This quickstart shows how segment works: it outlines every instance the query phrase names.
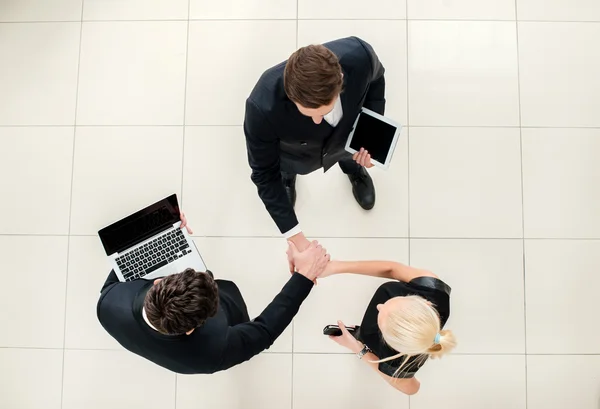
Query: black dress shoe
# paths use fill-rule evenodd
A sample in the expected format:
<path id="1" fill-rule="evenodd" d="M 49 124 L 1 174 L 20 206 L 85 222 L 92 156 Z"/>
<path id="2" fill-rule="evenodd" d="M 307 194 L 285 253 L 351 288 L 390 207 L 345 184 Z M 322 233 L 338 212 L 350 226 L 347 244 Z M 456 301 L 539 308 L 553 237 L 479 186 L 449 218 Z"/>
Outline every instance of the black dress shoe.
<path id="1" fill-rule="evenodd" d="M 370 210 L 374 207 L 375 201 L 375 188 L 372 179 L 363 166 L 358 171 L 352 174 L 348 174 L 348 176 L 352 185 L 353 194 L 356 200 L 361 207 L 366 210 Z"/>
<path id="2" fill-rule="evenodd" d="M 288 199 L 292 205 L 293 208 L 295 206 L 296 198 L 296 191 L 295 187 L 296 179 L 296 175 L 292 175 L 294 176 L 290 178 L 283 178 L 283 182 Z"/>

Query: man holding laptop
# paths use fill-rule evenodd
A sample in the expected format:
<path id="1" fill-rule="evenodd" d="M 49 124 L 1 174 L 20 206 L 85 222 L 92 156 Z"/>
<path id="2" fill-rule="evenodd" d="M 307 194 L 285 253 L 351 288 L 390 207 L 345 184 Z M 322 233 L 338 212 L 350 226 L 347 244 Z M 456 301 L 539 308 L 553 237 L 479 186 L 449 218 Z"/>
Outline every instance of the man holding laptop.
<path id="1" fill-rule="evenodd" d="M 102 287 L 96 315 L 104 329 L 126 349 L 176 373 L 187 374 L 208 374 L 227 369 L 243 362 L 270 347 L 290 323 L 314 285 L 314 281 L 324 272 L 330 257 L 321 246 L 314 242 L 301 253 L 291 243 L 287 257 L 293 260 L 296 270 L 281 291 L 257 318 L 250 321 L 245 303 L 237 286 L 231 281 L 215 279 L 204 263 L 201 256 L 190 237 L 185 216 L 180 212 L 176 197 L 172 195 L 129 216 L 99 231 L 99 235 L 113 269 Z"/>
<path id="2" fill-rule="evenodd" d="M 252 169 L 252 179 L 264 204 L 283 235 L 295 244 L 300 251 L 306 248 L 311 244 L 303 234 L 294 211 L 296 195 L 295 186 L 296 175 L 310 173 L 322 167 L 326 171 L 337 163 L 350 180 L 355 198 L 360 206 L 366 210 L 372 209 L 375 203 L 375 191 L 372 179 L 365 169 L 373 166 L 371 153 L 349 140 L 365 107 L 380 120 L 385 108 L 385 89 L 384 68 L 370 45 L 355 36 L 319 45 L 313 45 L 301 48 L 286 61 L 267 70 L 261 77 L 246 102 L 246 111 L 244 124 L 249 164 Z M 363 126 L 362 139 L 375 140 L 381 137 L 371 128 Z M 392 134 L 396 139 L 398 129 L 394 128 Z M 386 155 L 382 154 L 380 160 L 386 161 Z M 393 151 L 393 145 L 386 151 Z"/>

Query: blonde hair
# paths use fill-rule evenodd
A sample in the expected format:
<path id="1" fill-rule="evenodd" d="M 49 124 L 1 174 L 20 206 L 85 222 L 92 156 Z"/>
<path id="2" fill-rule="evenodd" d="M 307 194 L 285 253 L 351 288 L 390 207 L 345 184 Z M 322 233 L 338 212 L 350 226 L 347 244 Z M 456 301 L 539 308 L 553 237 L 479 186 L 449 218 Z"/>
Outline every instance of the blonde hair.
<path id="1" fill-rule="evenodd" d="M 441 326 L 439 314 L 432 304 L 420 296 L 405 296 L 402 309 L 398 309 L 389 313 L 382 324 L 381 331 L 384 341 L 393 349 L 400 352 L 395 355 L 373 362 L 378 363 L 386 362 L 406 356 L 394 376 L 398 375 L 412 356 L 420 356 L 416 364 L 422 363 L 427 357 L 439 358 L 448 353 L 458 344 L 451 330 L 441 330 Z M 439 343 L 435 342 L 437 334 L 439 334 Z"/>

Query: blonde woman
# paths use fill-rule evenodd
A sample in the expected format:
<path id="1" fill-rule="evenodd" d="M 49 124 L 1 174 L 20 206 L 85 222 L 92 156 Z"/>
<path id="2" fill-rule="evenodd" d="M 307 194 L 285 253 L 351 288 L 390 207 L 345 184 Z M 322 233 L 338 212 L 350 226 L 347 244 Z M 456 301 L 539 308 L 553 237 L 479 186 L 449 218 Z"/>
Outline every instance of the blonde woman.
<path id="1" fill-rule="evenodd" d="M 370 366 L 393 387 L 409 395 L 417 393 L 420 387 L 419 381 L 415 378 L 415 374 L 428 358 L 437 358 L 447 353 L 455 347 L 456 341 L 452 332 L 443 328 L 450 315 L 450 287 L 429 271 L 417 269 L 394 262 L 384 261 L 359 261 L 353 262 L 331 261 L 321 278 L 335 274 L 348 273 L 366 275 L 394 280 L 381 285 L 375 293 L 365 312 L 362 322 L 353 335 L 348 331 L 342 321 L 337 321 L 342 335 L 329 337 L 334 341 L 353 352 Z"/>

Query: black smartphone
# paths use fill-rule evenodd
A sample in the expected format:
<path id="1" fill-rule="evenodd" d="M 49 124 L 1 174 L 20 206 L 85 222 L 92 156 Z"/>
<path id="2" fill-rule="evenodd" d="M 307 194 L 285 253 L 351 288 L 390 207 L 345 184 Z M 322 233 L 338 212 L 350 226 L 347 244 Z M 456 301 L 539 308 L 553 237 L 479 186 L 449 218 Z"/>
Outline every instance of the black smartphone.
<path id="1" fill-rule="evenodd" d="M 323 334 L 325 335 L 332 336 L 341 336 L 342 332 L 338 325 L 327 325 L 323 330 Z M 348 332 L 353 335 L 355 334 L 359 327 L 357 326 L 355 327 L 347 327 Z"/>

